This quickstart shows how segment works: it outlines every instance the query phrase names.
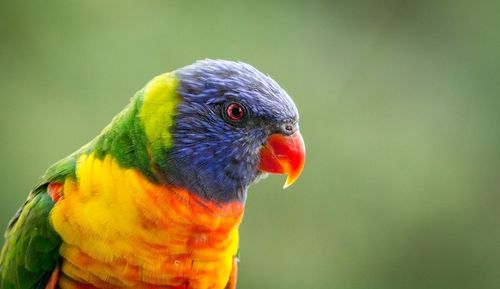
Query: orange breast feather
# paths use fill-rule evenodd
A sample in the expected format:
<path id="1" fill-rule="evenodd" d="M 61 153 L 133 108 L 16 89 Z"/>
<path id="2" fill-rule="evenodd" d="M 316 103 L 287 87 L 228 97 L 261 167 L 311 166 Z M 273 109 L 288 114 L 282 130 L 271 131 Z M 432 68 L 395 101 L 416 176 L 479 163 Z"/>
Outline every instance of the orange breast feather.
<path id="1" fill-rule="evenodd" d="M 157 185 L 147 180 L 142 174 L 135 170 L 121 168 L 115 160 L 109 156 L 100 159 L 91 154 L 80 157 L 77 167 L 77 180 L 66 180 L 62 189 L 62 196 L 58 201 L 51 214 L 51 219 L 56 230 L 62 237 L 64 242 L 60 250 L 63 259 L 58 286 L 63 289 L 72 288 L 150 288 L 223 289 L 228 284 L 233 266 L 233 260 L 238 248 L 238 229 L 244 210 L 243 204 L 236 202 L 221 205 L 203 200 L 182 189 Z"/>

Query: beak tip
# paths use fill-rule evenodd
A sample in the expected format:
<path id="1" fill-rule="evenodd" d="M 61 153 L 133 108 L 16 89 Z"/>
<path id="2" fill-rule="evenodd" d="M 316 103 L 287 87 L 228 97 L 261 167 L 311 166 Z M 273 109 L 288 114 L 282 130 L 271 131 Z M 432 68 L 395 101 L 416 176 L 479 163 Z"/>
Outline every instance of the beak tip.
<path id="1" fill-rule="evenodd" d="M 298 179 L 298 175 L 293 177 L 289 175 L 288 175 L 285 183 L 283 187 L 283 189 L 287 189 L 289 187 L 293 184 L 294 184 L 297 179 Z"/>

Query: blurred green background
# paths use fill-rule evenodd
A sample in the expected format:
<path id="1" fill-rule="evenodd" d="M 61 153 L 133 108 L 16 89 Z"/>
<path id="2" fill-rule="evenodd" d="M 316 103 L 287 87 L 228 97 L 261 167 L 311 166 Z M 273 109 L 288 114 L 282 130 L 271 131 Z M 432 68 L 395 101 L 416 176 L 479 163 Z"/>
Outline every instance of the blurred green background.
<path id="1" fill-rule="evenodd" d="M 308 148 L 308 158 L 302 178 L 291 189 L 281 190 L 284 177 L 271 177 L 251 188 L 245 218 L 241 230 L 241 259 L 238 288 L 288 288 L 395 289 L 500 288 L 500 5 L 498 1 L 310 1 L 75 1 L 3 1 L 0 5 L 0 182 L 0 226 L 5 226 L 38 178 L 50 164 L 70 153 L 96 135 L 127 102 L 129 98 L 153 76 L 205 58 L 219 58 L 246 61 L 275 78 L 293 97 L 301 113 L 301 128 Z"/>

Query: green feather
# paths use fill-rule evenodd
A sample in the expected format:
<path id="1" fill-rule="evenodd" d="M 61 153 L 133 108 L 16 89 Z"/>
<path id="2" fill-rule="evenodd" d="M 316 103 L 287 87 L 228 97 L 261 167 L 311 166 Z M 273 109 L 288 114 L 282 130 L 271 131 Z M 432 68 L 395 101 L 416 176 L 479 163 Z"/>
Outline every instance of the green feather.
<path id="1" fill-rule="evenodd" d="M 87 153 L 93 150 L 100 159 L 109 154 L 114 157 L 122 167 L 129 168 L 136 168 L 153 181 L 156 181 L 151 165 L 151 159 L 147 147 L 147 141 L 143 123 L 139 117 L 144 92 L 141 90 L 133 97 L 131 101 L 123 111 L 115 117 L 109 126 L 105 128 L 101 134 L 88 146 Z"/>
<path id="2" fill-rule="evenodd" d="M 49 214 L 54 204 L 52 200 L 46 191 L 46 186 L 41 186 L 35 192 L 31 194 L 28 200 L 21 209 L 19 215 L 15 217 L 5 235 L 6 241 L 0 256 L 0 288 L 5 289 L 28 289 L 35 288 L 40 281 L 46 279 L 46 275 L 51 273 L 57 265 L 60 256 L 58 250 L 62 241 L 58 234 L 54 231 L 49 221 Z"/>

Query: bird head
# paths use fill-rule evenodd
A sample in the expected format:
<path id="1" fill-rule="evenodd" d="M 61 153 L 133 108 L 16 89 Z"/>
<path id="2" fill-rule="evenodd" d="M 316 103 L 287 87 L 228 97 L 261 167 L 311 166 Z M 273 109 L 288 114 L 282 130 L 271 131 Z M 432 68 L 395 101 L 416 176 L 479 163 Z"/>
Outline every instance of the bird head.
<path id="1" fill-rule="evenodd" d="M 203 60 L 152 80 L 145 88 L 142 112 L 145 120 L 145 128 L 155 165 L 160 176 L 165 182 L 187 189 L 205 199 L 224 202 L 245 200 L 248 187 L 265 173 L 288 174 L 285 187 L 292 184 L 299 176 L 303 168 L 305 157 L 305 149 L 298 125 L 299 115 L 296 107 L 289 95 L 272 79 L 246 63 L 218 60 Z"/>

